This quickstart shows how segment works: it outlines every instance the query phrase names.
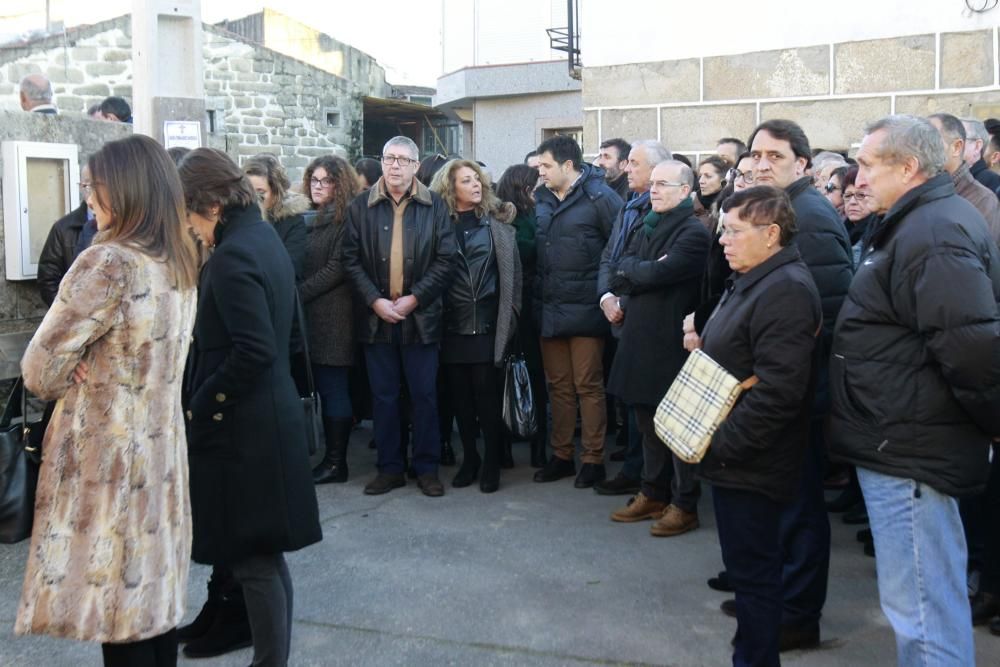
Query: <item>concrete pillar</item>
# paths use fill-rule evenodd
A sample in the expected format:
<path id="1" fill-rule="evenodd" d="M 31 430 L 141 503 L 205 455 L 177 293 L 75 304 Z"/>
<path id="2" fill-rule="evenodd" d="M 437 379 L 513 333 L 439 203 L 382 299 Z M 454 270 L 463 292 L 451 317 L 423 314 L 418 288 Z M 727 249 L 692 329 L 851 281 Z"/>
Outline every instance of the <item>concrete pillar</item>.
<path id="1" fill-rule="evenodd" d="M 134 132 L 145 134 L 163 142 L 163 123 L 167 120 L 195 121 L 201 124 L 203 142 L 206 135 L 202 43 L 203 37 L 200 4 L 200 0 L 133 0 L 132 26 L 133 99 Z"/>

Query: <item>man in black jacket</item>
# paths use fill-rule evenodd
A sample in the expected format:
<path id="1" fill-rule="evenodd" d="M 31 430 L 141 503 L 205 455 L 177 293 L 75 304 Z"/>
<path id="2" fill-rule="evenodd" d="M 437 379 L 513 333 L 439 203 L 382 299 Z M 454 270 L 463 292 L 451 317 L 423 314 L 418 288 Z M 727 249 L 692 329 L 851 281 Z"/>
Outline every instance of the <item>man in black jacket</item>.
<path id="1" fill-rule="evenodd" d="M 413 410 L 413 463 L 419 486 L 426 496 L 441 496 L 445 492 L 437 474 L 440 452 L 436 391 L 438 345 L 441 339 L 442 297 L 454 268 L 456 243 L 446 203 L 414 178 L 419 165 L 417 144 L 399 135 L 387 141 L 382 154 L 383 175 L 373 187 L 359 195 L 349 205 L 343 251 L 345 268 L 359 297 L 356 303 L 363 308 L 357 317 L 356 337 L 364 346 L 373 399 L 373 417 L 379 474 L 364 488 L 367 495 L 381 494 L 405 485 L 403 454 L 401 449 L 399 399 L 400 385 L 405 376 Z"/>
<path id="2" fill-rule="evenodd" d="M 623 202 L 606 183 L 601 170 L 583 163 L 580 146 L 569 136 L 555 136 L 539 145 L 539 175 L 544 184 L 535 190 L 537 224 L 538 272 L 536 276 L 543 364 L 549 387 L 552 418 L 551 443 L 554 455 L 534 477 L 536 482 L 550 482 L 575 474 L 573 437 L 579 400 L 581 419 L 582 466 L 574 484 L 578 488 L 589 488 L 606 477 L 603 461 L 606 418 L 602 357 L 608 325 L 596 300 L 598 272 L 601 253 L 609 237 L 613 221 Z"/>
<path id="3" fill-rule="evenodd" d="M 819 621 L 826 596 L 830 553 L 830 527 L 824 499 L 822 481 L 825 455 L 822 437 L 822 424 L 828 410 L 827 360 L 833 324 L 852 280 L 852 255 L 846 230 L 834 208 L 814 187 L 808 174 L 811 152 L 808 140 L 800 126 L 789 120 L 769 120 L 758 126 L 750 137 L 754 184 L 783 188 L 791 200 L 799 230 L 794 241 L 817 286 L 823 308 L 823 326 L 816 349 L 818 355 L 816 390 L 810 430 L 810 442 L 806 452 L 798 496 L 783 511 L 780 524 L 785 560 L 782 574 L 783 604 L 781 650 L 816 646 L 819 642 Z"/>
<path id="4" fill-rule="evenodd" d="M 630 191 L 630 186 L 626 172 L 631 146 L 628 142 L 620 138 L 614 138 L 602 142 L 599 147 L 600 151 L 593 164 L 603 169 L 605 173 L 605 178 L 608 184 L 623 201 L 627 201 Z"/>
<path id="5" fill-rule="evenodd" d="M 870 192 L 873 212 L 885 216 L 854 279 L 836 325 L 830 371 L 832 404 L 829 436 L 833 455 L 856 465 L 878 554 L 878 581 L 882 608 L 895 630 L 899 664 L 975 664 L 975 655 L 966 581 L 967 551 L 956 496 L 981 493 L 987 484 L 989 441 L 1000 433 L 1000 256 L 975 209 L 957 194 L 949 176 L 941 172 L 945 158 L 939 135 L 928 121 L 910 116 L 889 116 L 868 127 L 857 156 L 859 171 L 856 185 Z"/>
<path id="6" fill-rule="evenodd" d="M 86 191 L 90 186 L 90 176 L 89 167 L 84 165 L 81 171 L 81 204 L 68 214 L 54 223 L 48 235 L 39 257 L 37 273 L 37 282 L 41 297 L 47 306 L 51 306 L 55 299 L 62 279 L 76 257 L 86 246 L 78 247 L 82 229 L 92 216 L 86 203 Z"/>

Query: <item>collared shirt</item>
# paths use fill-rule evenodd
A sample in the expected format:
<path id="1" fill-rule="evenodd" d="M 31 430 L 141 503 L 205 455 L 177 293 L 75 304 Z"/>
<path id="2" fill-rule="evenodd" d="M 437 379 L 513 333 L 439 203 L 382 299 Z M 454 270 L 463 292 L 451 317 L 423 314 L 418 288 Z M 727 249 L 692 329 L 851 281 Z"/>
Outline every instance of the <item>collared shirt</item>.
<path id="1" fill-rule="evenodd" d="M 390 249 L 389 282 L 390 298 L 394 300 L 399 298 L 403 295 L 404 283 L 404 225 L 403 219 L 405 211 L 416 189 L 416 179 L 414 179 L 408 192 L 397 202 L 389 192 L 384 180 L 380 179 L 379 184 L 381 191 L 390 202 L 393 208 L 393 220 Z"/>

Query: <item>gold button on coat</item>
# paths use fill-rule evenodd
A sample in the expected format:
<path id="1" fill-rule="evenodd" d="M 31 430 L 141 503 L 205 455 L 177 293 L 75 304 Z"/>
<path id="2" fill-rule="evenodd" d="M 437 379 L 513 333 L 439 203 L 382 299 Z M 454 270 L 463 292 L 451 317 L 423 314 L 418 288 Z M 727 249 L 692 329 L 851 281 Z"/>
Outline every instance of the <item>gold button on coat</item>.
<path id="1" fill-rule="evenodd" d="M 221 413 L 217 413 L 213 414 L 212 419 L 220 423 L 223 419 L 223 414 Z"/>
<path id="2" fill-rule="evenodd" d="M 225 394 L 220 392 L 215 395 L 215 397 L 216 401 L 222 403 L 226 401 L 226 396 Z"/>

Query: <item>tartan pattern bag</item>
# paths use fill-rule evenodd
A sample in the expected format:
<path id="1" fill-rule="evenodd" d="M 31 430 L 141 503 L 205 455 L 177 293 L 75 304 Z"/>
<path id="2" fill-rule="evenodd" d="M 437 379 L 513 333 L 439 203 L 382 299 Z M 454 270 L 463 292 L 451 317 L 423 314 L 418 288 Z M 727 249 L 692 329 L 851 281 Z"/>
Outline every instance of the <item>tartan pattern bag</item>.
<path id="1" fill-rule="evenodd" d="M 681 459 L 689 463 L 699 463 L 706 453 L 714 433 L 730 412 L 741 393 L 756 384 L 758 379 L 755 375 L 741 382 L 730 374 L 710 357 L 699 349 L 691 353 L 656 410 L 654 417 L 655 432 L 660 440 L 665 444 Z"/>

